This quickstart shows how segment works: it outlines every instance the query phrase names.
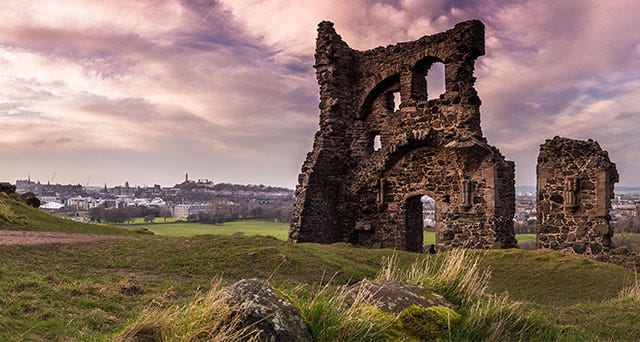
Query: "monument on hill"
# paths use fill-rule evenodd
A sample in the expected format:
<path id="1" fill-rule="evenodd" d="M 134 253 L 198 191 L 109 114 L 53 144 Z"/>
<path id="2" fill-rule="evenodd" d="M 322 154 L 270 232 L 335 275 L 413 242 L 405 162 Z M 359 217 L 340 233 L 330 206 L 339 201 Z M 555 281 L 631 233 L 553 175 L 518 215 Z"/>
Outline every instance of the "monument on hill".
<path id="1" fill-rule="evenodd" d="M 423 221 L 421 197 L 427 195 L 435 200 L 436 244 L 439 251 L 455 248 L 508 248 L 517 246 L 512 221 L 515 206 L 514 163 L 506 160 L 499 150 L 486 142 L 480 126 L 480 100 L 474 87 L 474 64 L 476 59 L 484 54 L 484 26 L 479 20 L 458 23 L 453 29 L 413 41 L 362 51 L 351 49 L 336 32 L 331 22 L 320 22 L 318 30 L 315 67 L 320 90 L 320 128 L 315 137 L 313 148 L 303 165 L 296 191 L 295 205 L 289 236 L 289 241 L 327 243 L 348 242 L 361 246 L 419 251 L 423 250 Z M 435 62 L 443 63 L 445 68 L 445 92 L 436 99 L 428 100 L 426 75 Z"/>

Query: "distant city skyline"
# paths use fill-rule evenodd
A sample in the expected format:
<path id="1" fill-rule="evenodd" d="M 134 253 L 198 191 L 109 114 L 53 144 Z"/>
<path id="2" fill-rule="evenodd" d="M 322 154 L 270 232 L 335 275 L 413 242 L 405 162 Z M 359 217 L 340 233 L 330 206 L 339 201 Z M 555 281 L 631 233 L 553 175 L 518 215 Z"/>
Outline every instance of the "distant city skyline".
<path id="1" fill-rule="evenodd" d="M 336 30 L 352 48 L 363 50 L 442 32 L 467 19 L 481 19 L 486 26 L 486 54 L 476 62 L 477 89 L 482 100 L 481 117 L 484 134 L 509 160 L 515 161 L 517 186 L 535 186 L 535 168 L 539 145 L 554 136 L 597 140 L 617 165 L 620 176 L 619 186 L 640 186 L 640 29 L 637 18 L 638 1 L 500 1 L 393 0 L 387 1 L 324 1 L 246 0 L 195 1 L 163 0 L 134 1 L 70 0 L 59 1 L 27 0 L 0 3 L 0 182 L 27 178 L 64 184 L 116 185 L 128 182 L 133 186 L 170 186 L 183 181 L 186 172 L 194 179 L 205 178 L 217 182 L 295 187 L 300 169 L 318 126 L 318 88 L 312 66 L 317 23 L 323 20 L 334 21 Z"/>

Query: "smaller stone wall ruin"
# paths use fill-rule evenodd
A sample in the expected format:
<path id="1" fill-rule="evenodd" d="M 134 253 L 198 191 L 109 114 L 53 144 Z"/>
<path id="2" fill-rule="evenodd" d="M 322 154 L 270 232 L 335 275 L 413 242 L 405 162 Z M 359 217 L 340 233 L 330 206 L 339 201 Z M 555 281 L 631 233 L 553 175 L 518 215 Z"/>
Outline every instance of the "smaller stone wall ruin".
<path id="1" fill-rule="evenodd" d="M 601 149 L 597 142 L 590 139 L 586 141 L 568 139 L 557 136 L 541 145 L 537 167 L 537 217 L 538 225 L 537 244 L 538 248 L 554 249 L 572 253 L 588 255 L 599 255 L 609 252 L 612 246 L 611 239 L 614 233 L 609 224 L 610 218 L 609 213 L 613 196 L 614 183 L 618 182 L 618 175 L 615 164 L 610 161 L 607 152 Z"/>

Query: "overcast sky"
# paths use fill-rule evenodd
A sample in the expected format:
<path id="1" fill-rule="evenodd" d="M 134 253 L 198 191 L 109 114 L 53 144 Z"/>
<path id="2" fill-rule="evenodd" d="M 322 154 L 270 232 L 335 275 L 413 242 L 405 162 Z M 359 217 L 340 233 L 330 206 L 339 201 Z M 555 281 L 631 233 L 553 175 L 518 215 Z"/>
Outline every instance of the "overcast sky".
<path id="1" fill-rule="evenodd" d="M 617 164 L 621 185 L 640 185 L 640 23 L 640 2 L 620 0 L 445 1 L 441 0 L 352 1 L 230 0 L 168 1 L 158 0 L 3 0 L 0 4 L 0 180 L 13 182 L 31 175 L 32 180 L 114 186 L 128 181 L 133 185 L 172 185 L 183 180 L 186 171 L 193 178 L 207 178 L 217 182 L 250 183 L 294 187 L 303 161 L 318 127 L 318 90 L 312 66 L 317 23 L 328 19 L 351 47 L 362 50 L 413 39 L 452 28 L 456 22 L 477 18 L 486 24 L 486 54 L 476 62 L 477 89 L 482 100 L 481 116 L 484 135 L 510 160 L 516 161 L 517 185 L 535 185 L 535 163 L 540 144 L 556 135 L 579 139 L 595 138 Z"/>

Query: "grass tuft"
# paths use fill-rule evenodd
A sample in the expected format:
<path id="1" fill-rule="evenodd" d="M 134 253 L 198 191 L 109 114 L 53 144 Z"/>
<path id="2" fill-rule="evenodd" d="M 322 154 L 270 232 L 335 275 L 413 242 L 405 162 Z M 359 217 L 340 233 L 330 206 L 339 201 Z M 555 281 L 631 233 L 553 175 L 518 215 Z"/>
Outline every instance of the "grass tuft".
<path id="1" fill-rule="evenodd" d="M 419 285 L 432 290 L 459 304 L 469 303 L 483 297 L 491 276 L 490 270 L 479 270 L 479 255 L 473 255 L 466 250 L 458 249 L 450 252 L 427 256 L 416 260 L 408 269 L 404 270 L 398 266 L 398 260 L 395 254 L 384 259 L 378 278 L 382 279 L 403 281 Z"/>
<path id="2" fill-rule="evenodd" d="M 249 327 L 240 327 L 240 317 L 234 313 L 239 309 L 226 303 L 227 294 L 222 285 L 221 278 L 215 278 L 210 289 L 205 295 L 199 294 L 190 302 L 185 305 L 166 308 L 148 308 L 139 315 L 136 320 L 127 326 L 122 332 L 115 336 L 114 340 L 123 342 L 151 340 L 166 341 L 256 341 L 259 331 Z"/>
<path id="3" fill-rule="evenodd" d="M 619 296 L 620 299 L 625 300 L 640 302 L 640 281 L 638 278 L 638 274 L 639 273 L 635 272 L 635 283 L 632 285 L 622 290 Z"/>
<path id="4" fill-rule="evenodd" d="M 304 320 L 310 328 L 315 341 L 388 341 L 391 327 L 396 319 L 394 315 L 388 314 L 369 304 L 363 290 L 359 290 L 353 301 L 347 300 L 346 288 L 342 286 L 332 289 L 328 284 L 317 291 L 310 291 L 305 287 L 299 287 L 294 291 L 294 295 L 289 297 L 300 312 Z"/>
<path id="5" fill-rule="evenodd" d="M 480 255 L 467 250 L 459 249 L 435 255 L 429 255 L 416 261 L 405 270 L 399 268 L 397 258 L 394 254 L 383 261 L 379 278 L 383 279 L 403 281 L 419 285 L 436 292 L 459 305 L 459 311 L 462 316 L 461 323 L 454 326 L 452 330 L 453 340 L 501 340 L 520 339 L 528 337 L 553 336 L 555 327 L 540 320 L 526 312 L 520 302 L 510 300 L 507 295 L 492 295 L 485 293 L 491 278 L 491 273 L 490 269 L 480 270 Z"/>

